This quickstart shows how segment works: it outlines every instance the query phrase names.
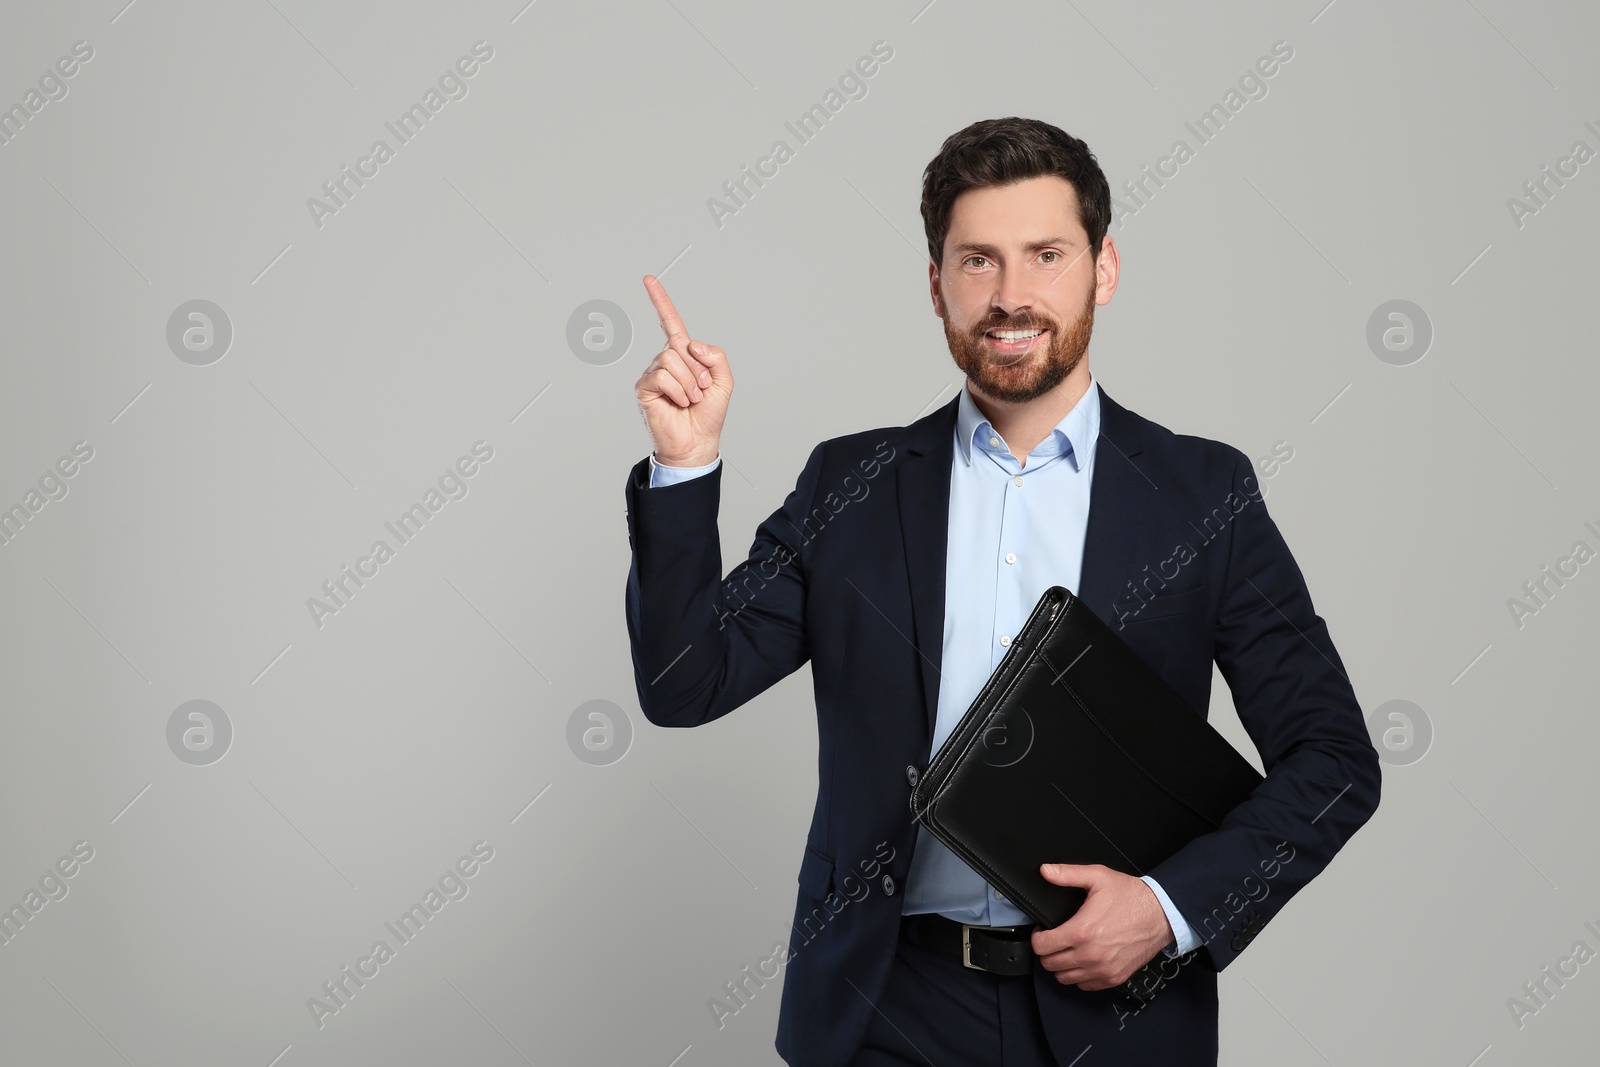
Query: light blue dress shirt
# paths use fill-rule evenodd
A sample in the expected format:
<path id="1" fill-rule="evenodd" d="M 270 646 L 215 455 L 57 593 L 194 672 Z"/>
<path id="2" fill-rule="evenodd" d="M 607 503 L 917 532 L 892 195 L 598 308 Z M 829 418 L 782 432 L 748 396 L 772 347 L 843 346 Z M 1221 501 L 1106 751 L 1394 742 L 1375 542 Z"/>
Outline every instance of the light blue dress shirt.
<path id="1" fill-rule="evenodd" d="M 938 750 L 993 672 L 1042 593 L 1053 584 L 1078 592 L 1100 413 L 1100 391 L 1092 376 L 1088 392 L 1029 455 L 1024 468 L 976 405 L 964 383 L 959 397 L 952 468 L 946 570 L 946 603 L 956 608 L 945 612 L 940 688 L 931 753 Z M 936 912 L 969 925 L 1029 925 L 1032 921 L 920 825 L 906 885 L 903 913 Z M 1176 957 L 1199 946 L 1199 938 L 1155 880 L 1145 875 L 1177 938 L 1165 954 Z M 659 466 L 651 455 L 651 487 L 677 483 L 713 471 L 721 461 L 690 468 Z"/>

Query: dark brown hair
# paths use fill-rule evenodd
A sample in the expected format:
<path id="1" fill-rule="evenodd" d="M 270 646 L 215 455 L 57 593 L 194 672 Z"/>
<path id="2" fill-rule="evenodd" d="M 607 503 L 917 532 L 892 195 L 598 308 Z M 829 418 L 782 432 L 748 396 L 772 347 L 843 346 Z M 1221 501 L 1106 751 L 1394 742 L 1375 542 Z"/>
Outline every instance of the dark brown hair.
<path id="1" fill-rule="evenodd" d="M 1089 239 L 1092 256 L 1096 257 L 1111 219 L 1109 184 L 1092 152 L 1083 141 L 1044 121 L 1014 117 L 981 120 L 949 136 L 924 171 L 921 207 L 931 260 L 940 266 L 953 204 L 960 194 L 974 188 L 1006 185 L 1045 175 L 1057 175 L 1072 185 L 1077 194 L 1079 219 Z"/>

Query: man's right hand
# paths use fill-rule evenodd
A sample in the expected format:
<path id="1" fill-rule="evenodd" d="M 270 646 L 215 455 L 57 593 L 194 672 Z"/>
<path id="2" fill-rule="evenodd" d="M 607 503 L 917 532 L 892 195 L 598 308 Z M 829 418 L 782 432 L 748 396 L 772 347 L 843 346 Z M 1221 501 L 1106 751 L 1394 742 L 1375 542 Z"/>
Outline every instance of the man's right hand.
<path id="1" fill-rule="evenodd" d="M 701 466 L 711 463 L 719 453 L 719 441 L 734 382 L 722 349 L 690 338 L 668 294 L 657 278 L 645 275 L 644 281 L 667 341 L 636 383 L 636 396 L 654 443 L 656 462 L 670 466 Z"/>

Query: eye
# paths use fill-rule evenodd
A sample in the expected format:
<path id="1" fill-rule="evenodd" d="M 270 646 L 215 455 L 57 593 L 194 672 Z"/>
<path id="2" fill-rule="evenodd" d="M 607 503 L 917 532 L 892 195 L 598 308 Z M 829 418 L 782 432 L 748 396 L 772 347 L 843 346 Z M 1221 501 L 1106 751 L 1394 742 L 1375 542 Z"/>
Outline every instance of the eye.
<path id="1" fill-rule="evenodd" d="M 969 264 L 974 260 L 985 260 L 986 257 L 974 254 L 968 257 L 963 261 L 963 265 Z"/>
<path id="2" fill-rule="evenodd" d="M 1060 253 L 1054 250 L 1047 250 L 1041 253 L 1041 256 L 1051 256 L 1056 258 L 1048 261 L 1048 262 L 1053 263 L 1057 261 L 1061 257 Z"/>

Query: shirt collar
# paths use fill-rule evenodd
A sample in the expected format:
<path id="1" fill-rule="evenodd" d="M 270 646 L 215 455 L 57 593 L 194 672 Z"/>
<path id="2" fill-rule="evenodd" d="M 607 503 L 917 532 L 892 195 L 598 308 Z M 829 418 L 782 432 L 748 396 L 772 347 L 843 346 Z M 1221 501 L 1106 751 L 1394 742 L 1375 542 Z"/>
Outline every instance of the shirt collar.
<path id="1" fill-rule="evenodd" d="M 1091 374 L 1089 389 L 1045 439 L 1029 453 L 1030 457 L 1046 458 L 1067 452 L 1075 470 L 1083 470 L 1091 460 L 1099 431 L 1100 415 L 1100 396 L 1097 382 Z M 974 402 L 967 384 L 963 380 L 958 406 L 956 432 L 958 454 L 967 465 L 971 466 L 974 448 L 993 453 L 1010 453 L 1004 441 Z M 990 437 L 1000 440 L 1000 445 L 989 445 Z"/>

